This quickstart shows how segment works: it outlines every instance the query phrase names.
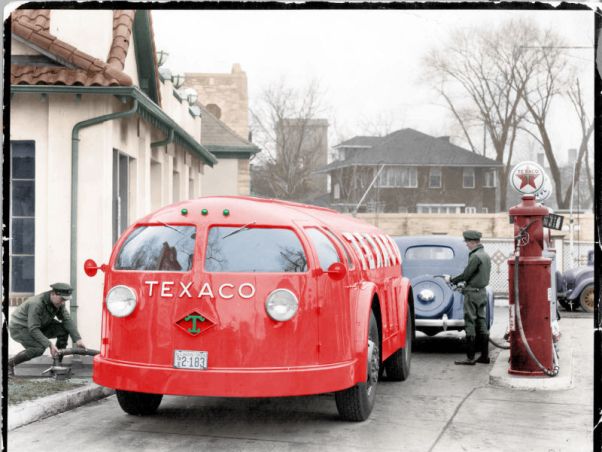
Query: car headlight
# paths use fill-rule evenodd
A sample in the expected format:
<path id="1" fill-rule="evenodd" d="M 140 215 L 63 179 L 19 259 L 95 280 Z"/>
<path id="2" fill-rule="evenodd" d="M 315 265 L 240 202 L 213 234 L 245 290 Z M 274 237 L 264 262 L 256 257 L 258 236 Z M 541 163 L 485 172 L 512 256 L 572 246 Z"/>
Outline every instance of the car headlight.
<path id="1" fill-rule="evenodd" d="M 286 289 L 275 289 L 267 298 L 265 304 L 266 311 L 270 318 L 276 321 L 288 321 L 295 315 L 298 309 L 298 299 L 292 292 Z"/>
<path id="2" fill-rule="evenodd" d="M 419 292 L 418 297 L 419 299 L 423 301 L 428 302 L 433 300 L 435 296 L 433 291 L 430 289 L 424 289 Z"/>
<path id="3" fill-rule="evenodd" d="M 137 301 L 135 292 L 129 287 L 123 285 L 119 285 L 110 289 L 106 298 L 106 304 L 107 308 L 112 315 L 116 317 L 124 317 L 129 315 L 132 313 L 136 306 Z"/>

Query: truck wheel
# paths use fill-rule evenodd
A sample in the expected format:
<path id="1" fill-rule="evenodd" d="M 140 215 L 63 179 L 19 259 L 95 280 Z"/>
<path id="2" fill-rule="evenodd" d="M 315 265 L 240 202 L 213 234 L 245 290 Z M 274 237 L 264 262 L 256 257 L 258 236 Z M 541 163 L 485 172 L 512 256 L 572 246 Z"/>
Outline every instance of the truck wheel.
<path id="1" fill-rule="evenodd" d="M 406 346 L 398 350 L 385 361 L 384 364 L 388 378 L 395 381 L 403 381 L 407 379 L 410 373 L 410 369 L 412 348 L 413 330 L 412 325 L 411 312 L 409 312 L 407 316 L 406 325 Z"/>
<path id="2" fill-rule="evenodd" d="M 594 311 L 595 298 L 594 289 L 594 285 L 589 283 L 582 291 L 579 297 L 580 307 L 585 311 L 589 313 L 593 313 Z"/>
<path id="3" fill-rule="evenodd" d="M 367 377 L 365 382 L 361 382 L 350 388 L 335 393 L 335 398 L 338 411 L 340 415 L 344 420 L 353 421 L 363 421 L 368 418 L 374 406 L 380 365 L 380 345 L 378 324 L 372 311 L 370 315 L 368 338 L 367 369 Z"/>
<path id="4" fill-rule="evenodd" d="M 126 391 L 116 390 L 117 399 L 122 410 L 131 415 L 136 415 L 141 416 L 153 414 L 156 412 L 161 402 L 163 395 L 159 394 L 154 394 Z"/>

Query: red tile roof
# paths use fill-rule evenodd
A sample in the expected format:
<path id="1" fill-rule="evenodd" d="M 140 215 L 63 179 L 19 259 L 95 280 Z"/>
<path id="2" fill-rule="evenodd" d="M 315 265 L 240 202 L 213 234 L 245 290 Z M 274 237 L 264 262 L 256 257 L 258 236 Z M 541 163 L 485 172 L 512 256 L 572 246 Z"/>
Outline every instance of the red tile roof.
<path id="1" fill-rule="evenodd" d="M 11 84 L 53 84 L 95 86 L 132 86 L 132 78 L 122 71 L 129 46 L 129 41 L 133 23 L 134 11 L 116 10 L 113 14 L 113 40 L 109 55 L 109 63 L 105 62 L 93 57 L 62 41 L 48 32 L 50 16 L 50 10 L 17 10 L 12 15 L 12 32 L 23 39 L 53 55 L 59 60 L 65 61 L 76 67 L 70 68 L 51 66 L 32 66 L 11 64 Z"/>

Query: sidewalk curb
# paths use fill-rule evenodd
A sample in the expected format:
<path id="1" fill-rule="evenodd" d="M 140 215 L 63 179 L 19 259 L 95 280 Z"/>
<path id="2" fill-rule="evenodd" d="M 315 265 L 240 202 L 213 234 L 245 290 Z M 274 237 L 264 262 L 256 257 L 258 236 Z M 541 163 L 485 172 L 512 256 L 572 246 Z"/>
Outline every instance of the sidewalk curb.
<path id="1" fill-rule="evenodd" d="M 8 407 L 7 426 L 7 430 L 10 431 L 33 422 L 76 408 L 87 403 L 107 397 L 114 394 L 115 390 L 91 383 L 83 387 L 60 393 Z"/>

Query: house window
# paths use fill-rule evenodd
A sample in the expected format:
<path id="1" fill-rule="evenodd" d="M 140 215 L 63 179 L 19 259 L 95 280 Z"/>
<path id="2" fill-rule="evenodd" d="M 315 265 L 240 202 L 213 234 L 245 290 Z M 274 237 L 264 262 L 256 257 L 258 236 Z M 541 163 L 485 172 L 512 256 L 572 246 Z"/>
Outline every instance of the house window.
<path id="1" fill-rule="evenodd" d="M 497 171 L 492 169 L 485 172 L 484 175 L 485 179 L 484 183 L 484 187 L 491 188 L 495 188 L 497 185 Z"/>
<path id="2" fill-rule="evenodd" d="M 175 203 L 180 201 L 180 174 L 178 171 L 174 171 L 173 174 L 173 202 Z"/>
<path id="3" fill-rule="evenodd" d="M 156 210 L 160 208 L 162 204 L 162 165 L 158 162 L 151 160 L 150 177 L 151 175 L 151 209 Z"/>
<path id="4" fill-rule="evenodd" d="M 133 159 L 126 155 L 119 152 L 114 148 L 113 153 L 113 243 L 115 243 L 119 237 L 125 230 L 129 223 L 129 198 L 130 176 L 130 163 Z"/>
<path id="5" fill-rule="evenodd" d="M 188 198 L 191 199 L 195 197 L 195 182 L 193 178 L 189 178 L 189 189 Z"/>
<path id="6" fill-rule="evenodd" d="M 221 115 L 222 113 L 221 109 L 217 104 L 211 103 L 206 106 L 207 110 L 214 116 L 218 119 L 221 119 Z"/>
<path id="7" fill-rule="evenodd" d="M 475 172 L 474 168 L 464 168 L 463 171 L 463 188 L 475 188 Z"/>
<path id="8" fill-rule="evenodd" d="M 377 187 L 396 187 L 413 188 L 417 187 L 417 169 L 414 167 L 385 167 L 381 173 L 377 182 Z"/>
<path id="9" fill-rule="evenodd" d="M 446 214 L 461 213 L 462 209 L 464 208 L 464 204 L 416 204 L 417 213 L 440 214 Z"/>
<path id="10" fill-rule="evenodd" d="M 340 186 L 338 183 L 334 185 L 333 193 L 333 197 L 335 200 L 339 200 L 340 198 Z"/>
<path id="11" fill-rule="evenodd" d="M 477 213 L 477 209 L 476 207 L 468 206 L 466 207 L 465 208 L 465 213 L 470 214 L 475 214 Z"/>
<path id="12" fill-rule="evenodd" d="M 10 188 L 10 229 L 11 233 L 10 248 L 10 293 L 34 293 L 35 235 L 35 143 L 31 141 L 11 141 L 10 146 L 11 181 Z"/>
<path id="13" fill-rule="evenodd" d="M 442 179 L 442 173 L 440 168 L 431 168 L 429 172 L 429 188 L 441 188 L 442 184 L 441 185 Z"/>

